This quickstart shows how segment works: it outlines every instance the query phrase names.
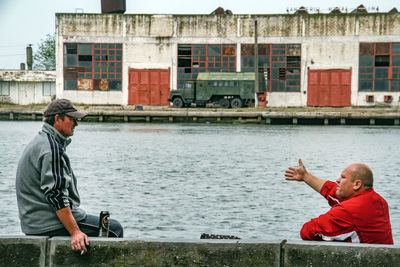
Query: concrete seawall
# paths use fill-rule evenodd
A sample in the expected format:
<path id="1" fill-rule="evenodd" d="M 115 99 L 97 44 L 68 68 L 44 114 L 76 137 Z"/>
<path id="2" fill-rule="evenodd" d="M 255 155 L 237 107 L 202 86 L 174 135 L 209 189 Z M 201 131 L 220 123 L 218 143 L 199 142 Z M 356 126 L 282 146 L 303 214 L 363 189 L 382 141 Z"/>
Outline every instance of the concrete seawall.
<path id="1" fill-rule="evenodd" d="M 251 242 L 243 240 L 200 240 L 178 241 L 142 241 L 131 239 L 91 238 L 88 253 L 82 256 L 71 250 L 69 237 L 57 237 L 53 238 L 41 237 L 11 236 L 0 236 L 0 266 L 115 266 L 275 266 L 279 267 L 292 266 L 400 266 L 400 246 L 356 244 L 329 242 L 294 241 L 259 241 Z"/>
<path id="2" fill-rule="evenodd" d="M 286 109 L 282 110 L 276 109 L 267 110 L 263 109 L 253 110 L 250 111 L 245 109 L 234 110 L 214 109 L 174 109 L 170 108 L 164 109 L 157 109 L 140 110 L 102 109 L 90 109 L 85 111 L 89 114 L 82 120 L 89 122 L 129 122 L 133 123 L 138 122 L 175 123 L 200 123 L 204 122 L 223 123 L 244 123 L 267 124 L 304 125 L 389 125 L 400 126 L 400 111 L 393 109 L 294 109 L 296 110 Z M 43 110 L 38 110 L 20 109 L 0 108 L 0 120 L 42 120 L 43 116 Z"/>

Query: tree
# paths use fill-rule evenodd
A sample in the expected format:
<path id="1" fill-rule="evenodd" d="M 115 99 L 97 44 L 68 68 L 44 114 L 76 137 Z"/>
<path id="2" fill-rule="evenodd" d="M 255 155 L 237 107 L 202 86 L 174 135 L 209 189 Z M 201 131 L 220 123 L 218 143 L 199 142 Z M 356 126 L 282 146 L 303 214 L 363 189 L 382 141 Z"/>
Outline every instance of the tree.
<path id="1" fill-rule="evenodd" d="M 33 59 L 33 64 L 34 64 L 33 68 L 37 70 L 54 70 L 56 69 L 55 48 L 55 34 L 47 34 L 45 39 L 44 40 L 42 39 L 37 50 L 34 54 Z"/>

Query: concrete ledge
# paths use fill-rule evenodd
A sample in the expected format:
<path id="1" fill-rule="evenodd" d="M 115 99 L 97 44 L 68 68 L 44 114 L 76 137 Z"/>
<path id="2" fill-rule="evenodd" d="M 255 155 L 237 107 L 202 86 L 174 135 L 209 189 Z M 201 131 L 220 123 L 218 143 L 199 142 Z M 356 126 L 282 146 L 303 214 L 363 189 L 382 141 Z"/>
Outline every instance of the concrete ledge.
<path id="1" fill-rule="evenodd" d="M 46 249 L 47 241 L 48 237 L 42 237 L 10 236 L 0 236 L 0 266 L 45 266 L 46 262 Z"/>
<path id="2" fill-rule="evenodd" d="M 286 109 L 282 111 L 273 111 L 257 110 L 250 111 L 246 109 L 233 110 L 213 109 L 164 109 L 158 108 L 138 111 L 129 109 L 124 110 L 90 109 L 85 111 L 89 114 L 82 120 L 89 122 L 174 122 L 216 122 L 220 123 L 227 122 L 254 123 L 300 125 L 348 125 L 399 125 L 400 117 L 400 111 L 392 109 L 341 109 L 335 112 L 330 110 L 313 111 L 313 109 L 298 109 L 294 111 L 290 109 Z M 43 117 L 42 110 L 14 108 L 0 108 L 0 120 L 41 120 Z"/>
<path id="3" fill-rule="evenodd" d="M 400 266 L 400 246 L 385 245 L 357 244 L 333 242 L 302 241 L 286 242 L 282 247 L 283 255 L 283 266 L 297 266 L 301 267 L 308 266 L 358 266 L 362 267 L 369 266 Z"/>
<path id="4" fill-rule="evenodd" d="M 0 236 L 0 266 L 100 266 L 281 266 L 357 266 L 361 267 L 370 266 L 400 266 L 400 246 L 343 243 L 335 242 L 295 241 L 270 242 L 266 241 L 250 242 L 239 240 L 203 240 L 173 241 L 141 241 L 132 239 L 90 238 L 90 246 L 87 254 L 81 256 L 79 252 L 72 251 L 70 245 L 70 238 L 64 237 L 46 238 L 48 237 Z"/>
<path id="5" fill-rule="evenodd" d="M 231 240 L 214 242 L 194 240 L 190 242 L 157 242 L 139 241 L 131 239 L 121 239 L 91 238 L 89 251 L 86 255 L 80 256 L 79 253 L 71 251 L 69 239 L 58 237 L 49 240 L 49 266 L 161 266 L 279 266 L 280 256 L 280 243 L 252 243 L 238 242 Z"/>

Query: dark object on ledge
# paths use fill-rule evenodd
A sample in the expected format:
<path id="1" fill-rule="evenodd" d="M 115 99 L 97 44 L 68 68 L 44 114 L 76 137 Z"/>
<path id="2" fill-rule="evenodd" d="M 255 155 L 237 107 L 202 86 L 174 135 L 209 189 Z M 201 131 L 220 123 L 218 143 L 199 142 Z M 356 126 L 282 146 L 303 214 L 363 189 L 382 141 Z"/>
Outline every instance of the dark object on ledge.
<path id="1" fill-rule="evenodd" d="M 229 235 L 220 235 L 210 234 L 202 233 L 200 239 L 240 239 L 240 238 L 235 236 Z"/>

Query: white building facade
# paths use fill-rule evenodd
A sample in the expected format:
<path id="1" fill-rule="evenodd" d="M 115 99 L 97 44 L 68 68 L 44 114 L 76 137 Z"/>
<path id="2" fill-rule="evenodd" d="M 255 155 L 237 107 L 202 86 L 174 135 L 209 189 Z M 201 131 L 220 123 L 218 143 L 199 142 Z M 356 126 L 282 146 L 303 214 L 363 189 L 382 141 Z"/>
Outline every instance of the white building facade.
<path id="1" fill-rule="evenodd" d="M 40 104 L 49 103 L 56 95 L 56 71 L 43 71 L 21 70 L 0 70 L 0 103 L 9 103 L 22 105 L 35 104 Z"/>
<path id="2" fill-rule="evenodd" d="M 198 72 L 246 72 L 255 70 L 255 38 L 257 34 L 258 54 L 258 69 L 266 78 L 265 89 L 268 93 L 268 106 L 368 106 L 383 103 L 392 106 L 399 105 L 400 89 L 400 13 L 380 13 L 358 14 L 344 14 L 238 15 L 159 15 L 115 14 L 56 14 L 56 25 L 57 97 L 65 97 L 77 103 L 93 104 L 144 105 L 169 105 L 167 99 L 170 91 L 181 87 L 185 80 L 196 79 Z"/>

